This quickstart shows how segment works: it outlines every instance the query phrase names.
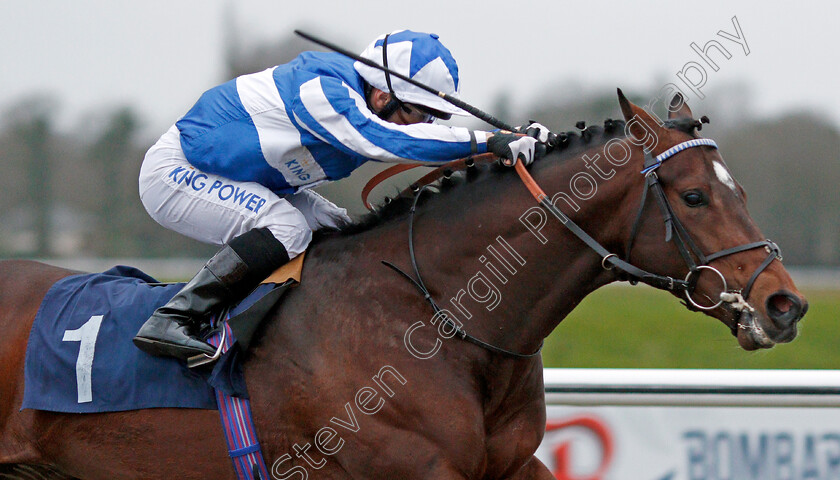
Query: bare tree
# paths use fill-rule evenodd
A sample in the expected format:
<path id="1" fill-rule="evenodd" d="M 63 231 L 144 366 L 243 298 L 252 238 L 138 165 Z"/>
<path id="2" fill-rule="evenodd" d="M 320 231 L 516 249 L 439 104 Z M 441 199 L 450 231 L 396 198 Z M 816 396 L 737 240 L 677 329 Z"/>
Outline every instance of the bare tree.
<path id="1" fill-rule="evenodd" d="M 51 253 L 50 244 L 52 231 L 50 218 L 52 199 L 50 187 L 51 144 L 54 136 L 53 129 L 53 115 L 56 110 L 56 102 L 47 96 L 33 96 L 22 101 L 10 108 L 6 116 L 8 133 L 13 146 L 10 151 L 16 152 L 18 158 L 7 160 L 11 163 L 18 163 L 21 167 L 26 179 L 14 179 L 19 183 L 27 186 L 26 191 L 16 200 L 25 200 L 22 204 L 18 202 L 15 207 L 26 206 L 25 211 L 30 212 L 32 229 L 34 233 L 34 244 L 31 249 L 31 253 L 37 256 L 47 256 Z"/>

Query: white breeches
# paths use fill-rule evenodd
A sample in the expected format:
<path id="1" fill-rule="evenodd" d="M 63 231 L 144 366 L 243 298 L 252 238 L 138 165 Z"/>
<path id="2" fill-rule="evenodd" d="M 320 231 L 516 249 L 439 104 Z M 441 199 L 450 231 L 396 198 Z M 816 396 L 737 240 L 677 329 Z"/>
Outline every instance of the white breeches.
<path id="1" fill-rule="evenodd" d="M 235 237 L 255 228 L 266 227 L 286 248 L 291 259 L 305 250 L 312 238 L 312 232 L 324 227 L 336 227 L 350 220 L 346 211 L 314 192 L 306 190 L 282 198 L 258 183 L 234 181 L 224 177 L 202 172 L 190 165 L 181 149 L 179 132 L 174 124 L 147 153 L 140 171 L 139 188 L 142 203 L 153 219 L 165 227 L 202 242 L 223 245 Z"/>

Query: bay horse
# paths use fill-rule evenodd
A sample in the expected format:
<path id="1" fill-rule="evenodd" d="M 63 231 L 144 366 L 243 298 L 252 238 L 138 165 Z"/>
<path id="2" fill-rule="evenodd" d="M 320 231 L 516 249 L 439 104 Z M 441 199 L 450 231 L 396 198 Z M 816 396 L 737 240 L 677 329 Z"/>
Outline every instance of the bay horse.
<path id="1" fill-rule="evenodd" d="M 405 201 L 394 201 L 373 218 L 344 230 L 322 235 L 310 246 L 302 282 L 273 310 L 247 355 L 244 364 L 258 436 L 273 479 L 552 479 L 550 471 L 534 456 L 546 426 L 542 362 L 538 352 L 544 338 L 593 290 L 619 280 L 645 281 L 666 289 L 724 323 L 747 351 L 793 340 L 808 305 L 782 265 L 774 245 L 766 240 L 747 212 L 744 190 L 732 179 L 718 150 L 705 143 L 679 152 L 658 166 L 649 161 L 674 147 L 699 138 L 692 113 L 680 96 L 674 97 L 665 123 L 630 102 L 619 92 L 619 103 L 626 122 L 608 121 L 604 128 L 589 127 L 580 134 L 561 134 L 558 146 L 529 170 L 558 212 L 534 210 L 534 201 L 510 168 L 479 165 L 442 181 L 440 194 L 421 191 L 424 200 L 408 211 Z M 235 479 L 216 411 L 163 409 L 80 415 L 21 410 L 24 352 L 32 320 L 46 291 L 55 281 L 74 272 L 25 260 L 0 263 L 0 478 L 157 479 Z M 382 264 L 383 259 L 399 269 L 423 274 L 410 282 Z M 610 255 L 603 255 L 573 232 L 576 225 Z M 633 276 L 635 271 L 652 272 L 649 277 Z M 409 255 L 406 233 L 412 232 Z"/>

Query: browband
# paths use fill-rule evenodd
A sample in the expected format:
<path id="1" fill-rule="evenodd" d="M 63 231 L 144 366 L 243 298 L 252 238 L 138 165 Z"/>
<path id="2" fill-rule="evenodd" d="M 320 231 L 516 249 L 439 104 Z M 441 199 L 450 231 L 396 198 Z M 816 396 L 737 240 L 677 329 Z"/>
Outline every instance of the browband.
<path id="1" fill-rule="evenodd" d="M 713 140 L 704 138 L 694 139 L 677 144 L 664 152 L 656 156 L 654 163 L 644 168 L 641 173 L 646 175 L 650 172 L 655 170 L 666 160 L 672 156 L 686 149 L 698 146 L 709 146 L 718 149 L 717 145 Z"/>

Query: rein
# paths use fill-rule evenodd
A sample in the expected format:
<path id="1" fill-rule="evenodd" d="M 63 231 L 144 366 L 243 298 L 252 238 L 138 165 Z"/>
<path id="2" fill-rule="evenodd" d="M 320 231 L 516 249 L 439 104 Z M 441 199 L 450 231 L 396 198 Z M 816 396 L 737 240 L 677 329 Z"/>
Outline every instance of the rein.
<path id="1" fill-rule="evenodd" d="M 630 283 L 641 282 L 659 289 L 682 292 L 691 306 L 701 310 L 711 310 L 727 302 L 740 311 L 753 309 L 746 302 L 753 285 L 759 274 L 765 270 L 773 260 L 782 258 L 779 246 L 769 240 L 753 242 L 722 250 L 707 256 L 703 254 L 673 211 L 655 171 L 667 159 L 689 148 L 703 146 L 718 148 L 713 140 L 700 138 L 681 142 L 654 158 L 646 149 L 644 169 L 640 172 L 646 177 L 646 185 L 625 253 L 625 261 L 616 254 L 610 252 L 567 217 L 552 203 L 521 162 L 517 162 L 515 168 L 524 184 L 542 207 L 552 214 L 583 242 L 602 257 L 601 266 L 607 270 L 616 268 L 630 277 Z M 641 221 L 646 203 L 648 191 L 652 191 L 661 210 L 666 228 L 666 242 L 674 240 L 678 250 L 689 268 L 688 274 L 682 280 L 645 271 L 629 263 L 631 249 Z M 753 273 L 743 290 L 729 290 L 723 274 L 708 263 L 726 256 L 762 247 L 768 252 L 768 256 Z M 713 271 L 721 280 L 723 287 L 719 301 L 711 306 L 702 306 L 692 298 L 701 270 Z M 696 263 L 692 254 L 698 258 Z"/>
<path id="2" fill-rule="evenodd" d="M 417 204 L 421 195 L 430 185 L 424 184 L 415 191 L 415 197 L 409 215 L 409 253 L 415 277 L 413 277 L 393 264 L 383 260 L 383 264 L 397 272 L 413 284 L 430 304 L 436 316 L 441 318 L 444 326 L 448 327 L 453 334 L 463 340 L 467 341 L 494 353 L 521 359 L 534 357 L 540 354 L 543 347 L 543 341 L 535 352 L 527 354 L 518 353 L 498 347 L 483 341 L 469 334 L 465 330 L 446 315 L 446 311 L 439 307 L 423 282 L 416 260 L 413 238 L 413 226 Z"/>
<path id="3" fill-rule="evenodd" d="M 449 178 L 454 172 L 473 167 L 476 162 L 494 162 L 497 158 L 491 153 L 484 153 L 452 161 L 441 166 L 432 171 L 418 180 L 410 186 L 412 193 L 416 195 L 422 186 L 426 186 L 442 178 Z M 374 188 L 384 181 L 400 173 L 419 167 L 428 167 L 428 165 L 420 163 L 413 163 L 411 164 L 398 164 L 387 168 L 380 172 L 369 180 L 362 190 L 361 195 L 361 199 L 363 203 L 368 210 L 373 211 L 374 209 L 368 201 L 368 197 Z"/>
<path id="4" fill-rule="evenodd" d="M 551 201 L 520 161 L 515 164 L 515 169 L 523 183 L 542 208 L 548 211 L 576 236 L 601 257 L 601 266 L 607 270 L 617 269 L 626 275 L 632 285 L 640 282 L 659 289 L 683 293 L 690 306 L 700 310 L 712 310 L 727 302 L 738 312 L 753 311 L 752 307 L 746 301 L 757 278 L 775 259 L 783 260 L 777 244 L 769 240 L 757 241 L 725 249 L 709 255 L 704 255 L 674 212 L 669 202 L 656 172 L 665 160 L 687 149 L 702 146 L 718 148 L 714 140 L 701 138 L 681 142 L 655 157 L 645 149 L 645 164 L 641 172 L 645 177 L 645 186 L 640 204 L 625 251 L 625 260 L 607 249 L 561 212 Z M 666 229 L 665 242 L 673 241 L 690 270 L 683 280 L 646 271 L 629 263 L 631 251 L 642 220 L 649 192 L 656 200 L 662 214 Z M 445 314 L 445 310 L 439 308 L 422 279 L 417 265 L 413 240 L 413 227 L 416 209 L 421 194 L 435 181 L 441 178 L 449 178 L 453 172 L 474 166 L 475 161 L 495 161 L 493 154 L 484 154 L 450 162 L 431 172 L 409 187 L 415 197 L 410 211 L 409 226 L 409 252 L 415 278 L 386 260 L 381 262 L 411 282 L 431 305 L 434 311 L 455 336 L 495 353 L 516 358 L 532 358 L 540 353 L 542 345 L 535 352 L 528 354 L 516 353 L 487 343 L 470 335 Z M 717 269 L 709 265 L 712 261 L 734 254 L 762 247 L 768 252 L 768 256 L 755 270 L 742 290 L 730 290 L 722 273 Z M 692 297 L 700 274 L 704 270 L 709 270 L 719 277 L 723 286 L 719 300 L 712 306 L 701 305 Z M 376 185 L 392 176 L 424 164 L 409 164 L 390 167 L 371 179 L 362 192 L 362 201 L 371 210 L 367 197 Z"/>

